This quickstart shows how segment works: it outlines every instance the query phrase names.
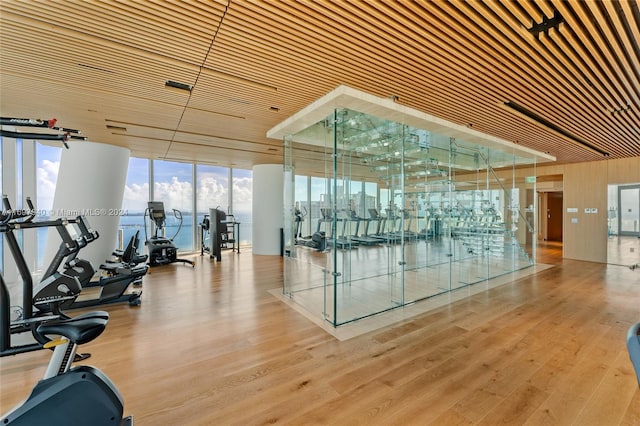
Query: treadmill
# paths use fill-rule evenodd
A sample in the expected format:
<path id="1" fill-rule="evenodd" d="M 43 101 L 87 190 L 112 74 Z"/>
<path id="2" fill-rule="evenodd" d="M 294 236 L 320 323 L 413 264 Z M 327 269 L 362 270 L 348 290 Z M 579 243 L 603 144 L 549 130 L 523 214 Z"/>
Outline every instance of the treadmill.
<path id="1" fill-rule="evenodd" d="M 369 236 L 377 239 L 381 242 L 390 243 L 395 243 L 399 242 L 399 238 L 394 234 L 385 230 L 389 222 L 389 218 L 382 216 L 378 210 L 374 208 L 368 209 L 370 217 L 367 227 L 371 222 L 377 222 L 377 225 L 375 234 L 366 234 Z"/>
<path id="2" fill-rule="evenodd" d="M 351 240 L 355 241 L 363 245 L 376 245 L 381 242 L 380 238 L 373 237 L 368 235 L 369 225 L 372 220 L 371 218 L 363 218 L 358 215 L 355 210 L 351 209 L 349 211 L 349 218 L 346 220 L 356 222 L 356 228 L 354 233 L 351 237 Z M 362 235 L 359 235 L 360 225 L 363 221 L 365 222 L 364 231 Z"/>
<path id="3" fill-rule="evenodd" d="M 338 235 L 337 224 L 334 228 L 333 224 L 334 220 L 333 215 L 333 210 L 326 208 L 328 209 L 322 209 L 323 221 L 331 222 L 331 232 L 330 236 L 326 240 L 328 244 L 340 249 L 353 249 L 358 247 L 358 243 L 349 236 L 345 235 L 346 228 L 347 218 L 341 217 L 336 216 L 336 222 L 342 222 L 342 235 Z"/>

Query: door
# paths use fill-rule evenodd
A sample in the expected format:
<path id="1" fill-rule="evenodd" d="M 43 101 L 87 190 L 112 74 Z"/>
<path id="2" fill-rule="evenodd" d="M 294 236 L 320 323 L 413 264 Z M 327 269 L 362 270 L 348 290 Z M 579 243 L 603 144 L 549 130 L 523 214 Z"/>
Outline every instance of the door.
<path id="1" fill-rule="evenodd" d="M 563 192 L 549 192 L 547 195 L 547 241 L 562 241 L 563 227 Z"/>
<path id="2" fill-rule="evenodd" d="M 640 185 L 635 185 L 631 186 L 620 186 L 619 189 L 619 235 L 640 236 Z"/>

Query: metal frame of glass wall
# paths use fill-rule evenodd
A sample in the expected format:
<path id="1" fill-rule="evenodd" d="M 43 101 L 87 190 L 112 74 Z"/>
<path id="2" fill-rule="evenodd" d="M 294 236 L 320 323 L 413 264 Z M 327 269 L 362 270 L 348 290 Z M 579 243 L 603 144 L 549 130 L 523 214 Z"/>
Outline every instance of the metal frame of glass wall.
<path id="1" fill-rule="evenodd" d="M 537 152 L 514 148 L 506 142 L 495 143 L 495 138 L 487 137 L 491 144 L 483 145 L 477 132 L 462 132 L 453 123 L 449 132 L 442 121 L 407 108 L 389 113 L 395 107 L 383 99 L 367 97 L 374 105 L 370 109 L 362 100 L 360 91 L 357 95 L 357 110 L 348 106 L 352 97 L 341 103 L 333 99 L 329 113 L 322 115 L 313 106 L 299 113 L 306 117 L 300 119 L 295 116 L 270 131 L 272 136 L 282 134 L 284 142 L 285 201 L 285 263 L 284 294 L 312 313 L 317 313 L 334 326 L 340 325 L 472 285 L 531 266 L 535 263 L 535 178 L 516 178 L 515 167 L 525 165 L 533 168 L 540 158 Z M 324 192 L 310 201 L 296 199 L 296 174 L 302 171 L 324 181 Z M 322 211 L 316 222 L 306 226 L 316 237 L 323 236 L 325 245 L 316 246 L 314 235 L 300 236 L 299 207 L 303 201 L 309 211 Z M 361 191 L 368 184 L 377 186 L 377 200 L 368 200 Z M 393 119 L 378 116 L 370 111 L 380 111 Z M 432 121 L 438 121 L 437 131 L 430 128 Z"/>

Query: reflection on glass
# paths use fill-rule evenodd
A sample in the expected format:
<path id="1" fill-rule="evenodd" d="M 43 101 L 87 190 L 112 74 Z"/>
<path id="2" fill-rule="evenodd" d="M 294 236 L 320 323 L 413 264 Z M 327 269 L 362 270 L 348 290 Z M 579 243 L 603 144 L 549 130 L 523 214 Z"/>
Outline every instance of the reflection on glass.
<path id="1" fill-rule="evenodd" d="M 307 237 L 311 235 L 311 218 L 309 215 L 310 209 L 311 211 L 310 204 L 309 191 L 308 186 L 309 178 L 306 176 L 295 175 L 294 182 L 295 189 L 294 202 L 294 208 L 298 209 L 299 213 L 294 211 L 294 215 L 299 214 L 294 219 L 294 231 L 295 237 Z"/>

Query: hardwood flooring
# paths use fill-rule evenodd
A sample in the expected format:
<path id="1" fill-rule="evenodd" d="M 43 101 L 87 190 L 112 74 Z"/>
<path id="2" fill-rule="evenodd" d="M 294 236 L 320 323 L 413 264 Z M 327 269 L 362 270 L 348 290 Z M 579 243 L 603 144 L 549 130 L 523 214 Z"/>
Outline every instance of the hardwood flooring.
<path id="1" fill-rule="evenodd" d="M 640 236 L 609 236 L 607 243 L 607 263 L 629 266 L 640 264 Z"/>
<path id="2" fill-rule="evenodd" d="M 473 424 L 640 425 L 640 393 L 625 346 L 626 329 L 640 318 L 640 272 L 624 267 L 560 259 L 561 249 L 551 243 L 541 245 L 537 260 L 555 267 L 345 341 L 337 340 L 268 292 L 282 284 L 282 261 L 280 257 L 225 252 L 219 264 L 195 255 L 196 268 L 177 264 L 155 269 L 145 278 L 142 306 L 110 305 L 111 320 L 106 331 L 97 340 L 81 348 L 93 356 L 86 362 L 103 370 L 115 383 L 125 398 L 125 413 L 134 415 L 135 425 L 263 425 L 267 424 L 332 425 L 446 425 Z M 0 359 L 1 410 L 3 414 L 26 396 L 43 373 L 50 354 L 46 350 Z"/>

